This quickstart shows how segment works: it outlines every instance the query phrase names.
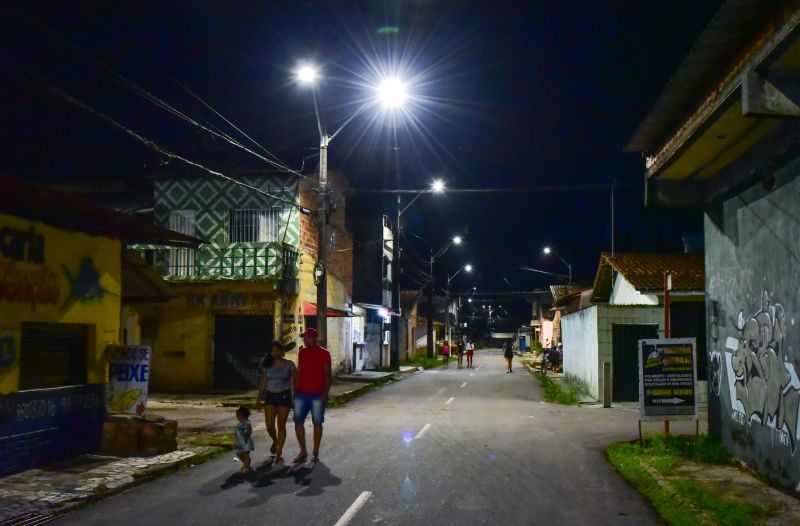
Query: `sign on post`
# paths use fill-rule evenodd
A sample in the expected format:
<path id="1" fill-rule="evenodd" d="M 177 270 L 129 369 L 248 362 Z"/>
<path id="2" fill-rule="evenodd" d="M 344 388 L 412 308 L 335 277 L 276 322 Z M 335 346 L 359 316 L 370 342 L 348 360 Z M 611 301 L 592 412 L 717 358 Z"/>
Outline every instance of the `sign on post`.
<path id="1" fill-rule="evenodd" d="M 644 421 L 669 420 L 693 420 L 697 418 L 696 391 L 696 342 L 694 338 L 674 338 L 670 339 L 648 339 L 639 341 L 639 395 L 640 419 Z"/>
<path id="2" fill-rule="evenodd" d="M 106 392 L 106 404 L 109 413 L 124 413 L 142 415 L 146 409 L 147 400 L 151 349 L 146 346 L 124 346 L 118 345 L 108 347 L 109 369 L 109 377 Z"/>

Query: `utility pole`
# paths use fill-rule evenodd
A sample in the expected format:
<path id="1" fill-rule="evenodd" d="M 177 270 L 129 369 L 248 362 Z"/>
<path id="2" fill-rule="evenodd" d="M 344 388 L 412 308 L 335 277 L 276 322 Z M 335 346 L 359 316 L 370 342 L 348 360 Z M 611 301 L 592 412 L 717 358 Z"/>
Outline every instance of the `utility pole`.
<path id="1" fill-rule="evenodd" d="M 428 308 L 427 325 L 427 356 L 430 358 L 435 357 L 433 335 L 433 317 L 435 312 L 435 308 L 433 304 L 433 296 L 434 298 L 433 289 L 434 284 L 433 267 L 434 260 L 432 247 L 430 250 L 430 258 L 429 262 L 430 266 L 430 279 L 428 284 L 427 297 Z"/>
<path id="2" fill-rule="evenodd" d="M 399 341 L 401 309 L 400 300 L 399 266 L 400 264 L 400 235 L 401 197 L 399 193 L 397 195 L 397 213 L 393 241 L 392 251 L 393 255 L 392 260 L 392 280 L 391 317 L 391 327 L 390 356 L 389 365 L 392 370 L 399 370 Z"/>
<path id="3" fill-rule="evenodd" d="M 450 287 L 451 279 L 448 274 L 447 279 L 445 298 L 445 308 L 444 331 L 444 340 L 450 341 Z"/>
<path id="4" fill-rule="evenodd" d="M 329 218 L 328 195 L 328 146 L 331 138 L 326 134 L 322 134 L 320 148 L 320 170 L 319 179 L 321 203 L 319 213 L 318 238 L 318 262 L 313 272 L 319 273 L 317 281 L 317 302 L 316 316 L 319 345 L 327 346 L 327 268 L 326 264 L 328 243 L 327 227 Z"/>

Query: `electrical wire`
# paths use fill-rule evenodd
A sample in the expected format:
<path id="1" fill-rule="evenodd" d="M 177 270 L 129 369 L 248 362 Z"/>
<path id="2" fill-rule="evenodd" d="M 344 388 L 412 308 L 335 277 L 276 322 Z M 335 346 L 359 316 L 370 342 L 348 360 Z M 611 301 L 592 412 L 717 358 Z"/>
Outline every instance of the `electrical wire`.
<path id="1" fill-rule="evenodd" d="M 211 169 L 197 162 L 170 151 L 160 146 L 153 141 L 139 134 L 107 115 L 95 109 L 44 79 L 10 62 L 4 57 L 0 56 L 0 60 L 6 64 L 12 69 L 24 74 L 37 82 L 41 88 L 109 124 L 165 157 L 172 160 L 176 160 L 205 172 L 266 196 L 277 201 L 282 202 L 296 208 L 305 215 L 310 215 L 311 211 L 290 200 L 272 194 L 261 189 L 235 179 L 220 172 Z"/>
<path id="2" fill-rule="evenodd" d="M 113 77 L 120 83 L 146 100 L 188 123 L 205 131 L 252 155 L 265 162 L 274 168 L 291 173 L 306 179 L 312 179 L 307 176 L 288 167 L 285 163 L 267 158 L 245 146 L 220 130 L 213 129 L 197 121 L 131 81 L 71 42 L 49 29 L 47 31 L 64 43 L 77 54 L 96 67 L 104 71 L 109 75 Z M 222 118 L 241 133 L 246 136 L 241 130 L 211 108 L 213 112 Z M 190 94 L 194 95 L 191 91 L 184 87 Z M 268 151 L 269 155 L 275 156 Z M 179 81 L 172 79 L 177 83 Z"/>

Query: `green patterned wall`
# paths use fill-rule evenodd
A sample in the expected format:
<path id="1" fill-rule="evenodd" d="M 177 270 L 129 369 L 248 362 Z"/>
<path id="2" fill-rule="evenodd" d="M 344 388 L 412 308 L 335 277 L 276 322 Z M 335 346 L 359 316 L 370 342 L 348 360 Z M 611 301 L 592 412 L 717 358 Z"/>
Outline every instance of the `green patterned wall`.
<path id="1" fill-rule="evenodd" d="M 206 242 L 191 257 L 191 271 L 166 271 L 171 279 L 192 280 L 236 279 L 273 279 L 281 277 L 283 260 L 283 242 L 297 250 L 300 242 L 300 220 L 297 210 L 285 203 L 260 193 L 213 176 L 200 176 L 194 177 L 173 176 L 156 179 L 154 191 L 154 221 L 159 226 L 170 229 L 170 212 L 177 210 L 189 210 L 194 212 L 194 236 Z M 253 243 L 229 243 L 229 216 L 231 210 L 260 210 L 281 206 L 279 230 L 281 239 L 277 242 Z M 277 174 L 239 175 L 236 179 L 280 198 L 295 202 L 299 202 L 299 187 L 297 177 L 293 175 Z M 169 269 L 169 257 L 175 258 L 175 252 L 161 254 L 163 270 Z"/>

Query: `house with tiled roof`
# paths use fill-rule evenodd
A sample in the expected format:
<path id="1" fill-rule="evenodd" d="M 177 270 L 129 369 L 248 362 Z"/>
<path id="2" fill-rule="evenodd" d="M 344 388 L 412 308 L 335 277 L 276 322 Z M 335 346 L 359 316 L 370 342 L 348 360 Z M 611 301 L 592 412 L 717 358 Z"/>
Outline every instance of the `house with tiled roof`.
<path id="1" fill-rule="evenodd" d="M 585 291 L 566 291 L 556 304 L 576 304 L 569 298 L 580 296 L 591 301 L 583 301 L 580 309 L 567 310 L 560 318 L 560 335 L 564 348 L 564 372 L 585 380 L 593 397 L 602 400 L 604 391 L 603 362 L 611 363 L 612 402 L 638 401 L 638 363 L 637 348 L 639 339 L 664 337 L 664 300 L 665 276 L 669 274 L 670 292 L 670 337 L 696 337 L 700 349 L 705 344 L 704 287 L 704 259 L 702 254 L 666 253 L 602 253 L 600 259 L 593 286 Z M 706 361 L 698 359 L 698 379 L 706 380 Z M 704 387 L 697 392 L 704 392 Z"/>

